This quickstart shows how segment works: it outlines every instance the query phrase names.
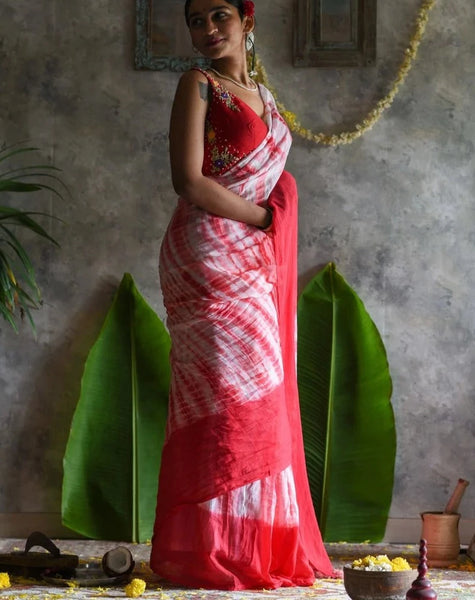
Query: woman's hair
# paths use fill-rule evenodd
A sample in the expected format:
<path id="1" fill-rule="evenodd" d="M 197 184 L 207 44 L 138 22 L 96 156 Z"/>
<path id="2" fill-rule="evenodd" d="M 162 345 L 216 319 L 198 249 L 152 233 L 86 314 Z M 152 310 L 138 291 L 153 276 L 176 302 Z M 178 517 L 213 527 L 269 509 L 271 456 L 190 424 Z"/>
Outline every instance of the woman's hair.
<path id="1" fill-rule="evenodd" d="M 244 17 L 244 0 L 224 0 L 229 4 L 233 5 L 238 11 L 242 20 Z M 192 0 L 185 0 L 185 4 L 184 8 L 186 24 L 189 26 L 189 10 Z"/>

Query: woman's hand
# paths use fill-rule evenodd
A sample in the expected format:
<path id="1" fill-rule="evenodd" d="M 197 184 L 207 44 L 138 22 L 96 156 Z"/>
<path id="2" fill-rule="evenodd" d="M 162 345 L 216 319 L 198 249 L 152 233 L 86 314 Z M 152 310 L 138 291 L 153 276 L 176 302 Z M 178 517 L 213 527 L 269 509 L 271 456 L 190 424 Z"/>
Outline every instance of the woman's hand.
<path id="1" fill-rule="evenodd" d="M 262 224 L 257 226 L 257 227 L 265 232 L 267 232 L 271 228 L 273 221 L 273 210 L 266 204 L 261 204 L 260 206 L 265 209 L 265 216 L 264 220 Z"/>

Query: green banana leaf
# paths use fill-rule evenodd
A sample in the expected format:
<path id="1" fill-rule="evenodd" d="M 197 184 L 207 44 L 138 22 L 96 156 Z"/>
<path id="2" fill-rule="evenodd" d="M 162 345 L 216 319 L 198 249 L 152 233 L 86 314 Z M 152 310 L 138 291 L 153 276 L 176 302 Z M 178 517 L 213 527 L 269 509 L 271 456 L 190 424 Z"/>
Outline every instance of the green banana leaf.
<path id="1" fill-rule="evenodd" d="M 130 274 L 125 273 L 100 333 L 87 358 L 82 380 L 80 396 L 73 419 L 63 464 L 62 517 L 65 526 L 90 538 L 136 542 L 144 542 L 151 538 L 154 521 L 159 468 L 164 437 L 170 373 L 168 356 L 170 347 L 169 335 L 159 318 L 138 292 Z"/>
<path id="2" fill-rule="evenodd" d="M 312 496 L 323 539 L 328 542 L 344 541 L 358 543 L 366 541 L 377 542 L 383 538 L 392 497 L 396 448 L 395 420 L 391 403 L 392 383 L 385 349 L 378 331 L 360 299 L 337 271 L 333 263 L 328 263 L 305 288 L 298 302 L 298 336 L 297 369 L 307 467 Z"/>

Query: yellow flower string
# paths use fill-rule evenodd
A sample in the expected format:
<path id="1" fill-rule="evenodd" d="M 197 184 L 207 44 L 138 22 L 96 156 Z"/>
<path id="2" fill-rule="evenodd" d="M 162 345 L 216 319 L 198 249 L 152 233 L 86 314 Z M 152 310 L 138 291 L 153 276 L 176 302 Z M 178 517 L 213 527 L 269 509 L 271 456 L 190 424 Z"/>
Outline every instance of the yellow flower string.
<path id="1" fill-rule="evenodd" d="M 437 0 L 423 0 L 415 24 L 415 30 L 407 48 L 403 60 L 390 90 L 376 105 L 360 123 L 356 124 L 352 130 L 336 134 L 315 133 L 301 125 L 296 114 L 288 110 L 278 98 L 275 91 L 269 82 L 267 74 L 260 58 L 256 56 L 257 79 L 267 87 L 274 95 L 278 109 L 292 131 L 309 141 L 330 146 L 336 146 L 350 143 L 371 129 L 381 117 L 385 110 L 390 107 L 401 86 L 404 82 L 410 70 L 417 55 L 419 45 L 423 37 L 430 12 Z"/>

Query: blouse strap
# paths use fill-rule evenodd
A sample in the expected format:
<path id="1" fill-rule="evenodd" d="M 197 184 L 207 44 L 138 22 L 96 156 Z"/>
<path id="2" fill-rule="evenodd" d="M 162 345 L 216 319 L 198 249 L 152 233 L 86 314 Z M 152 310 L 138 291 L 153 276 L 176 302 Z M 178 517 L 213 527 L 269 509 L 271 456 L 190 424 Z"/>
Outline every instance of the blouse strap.
<path id="1" fill-rule="evenodd" d="M 195 66 L 190 69 L 192 70 L 196 70 L 202 73 L 207 79 L 210 86 L 211 94 L 213 96 L 217 95 L 218 90 L 217 86 L 219 85 L 217 81 L 207 72 L 203 69 L 197 66 Z"/>
<path id="2" fill-rule="evenodd" d="M 193 66 L 190 70 L 196 70 L 203 74 L 208 80 L 211 84 L 214 80 L 209 73 L 205 70 L 197 66 Z"/>

